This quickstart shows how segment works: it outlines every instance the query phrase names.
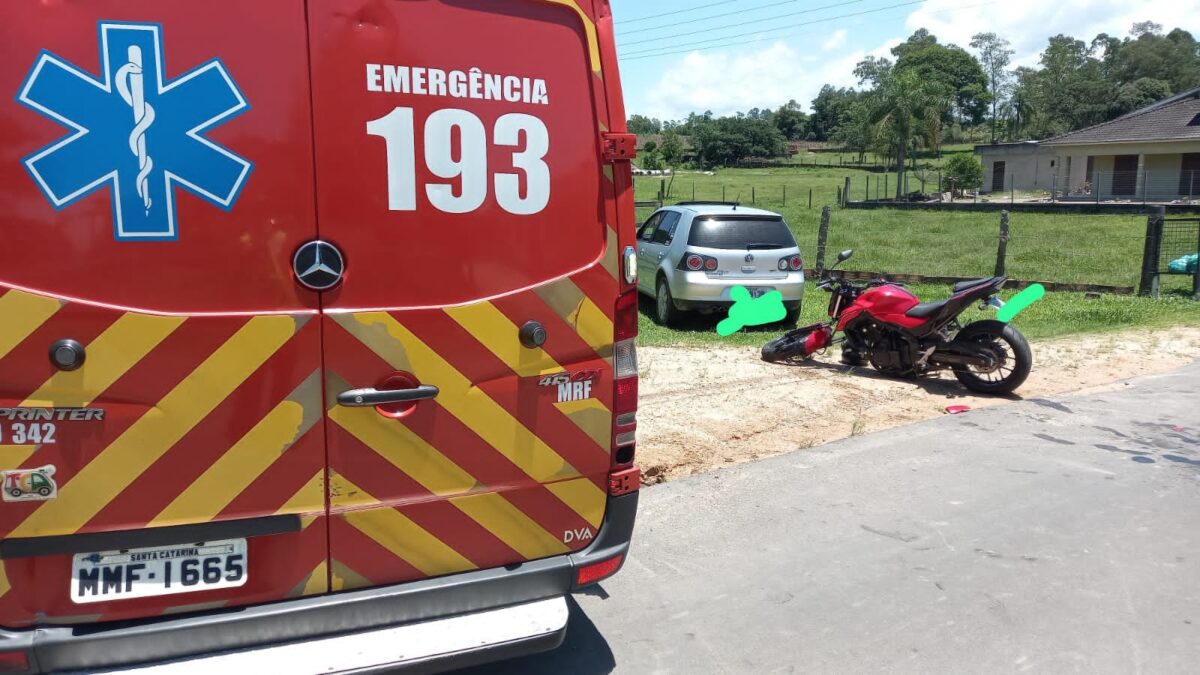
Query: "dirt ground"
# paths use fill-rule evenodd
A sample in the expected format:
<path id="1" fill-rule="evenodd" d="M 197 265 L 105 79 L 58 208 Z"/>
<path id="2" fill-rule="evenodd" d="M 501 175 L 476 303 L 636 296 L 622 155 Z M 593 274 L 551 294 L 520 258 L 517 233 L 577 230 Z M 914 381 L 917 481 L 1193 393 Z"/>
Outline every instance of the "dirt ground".
<path id="1" fill-rule="evenodd" d="M 965 390 L 948 372 L 937 378 L 906 380 L 883 377 L 870 368 L 849 368 L 838 363 L 840 352 L 835 349 L 802 365 L 790 366 L 762 362 L 757 347 L 649 347 L 639 349 L 640 399 L 638 414 L 638 460 L 646 483 L 659 482 L 943 415 L 948 405 L 965 405 L 976 408 L 1045 395 L 1119 387 L 1129 378 L 1172 370 L 1200 357 L 1200 328 L 1172 328 L 1075 337 L 1033 343 L 1034 365 L 1030 377 L 1012 398 L 980 397 Z"/>

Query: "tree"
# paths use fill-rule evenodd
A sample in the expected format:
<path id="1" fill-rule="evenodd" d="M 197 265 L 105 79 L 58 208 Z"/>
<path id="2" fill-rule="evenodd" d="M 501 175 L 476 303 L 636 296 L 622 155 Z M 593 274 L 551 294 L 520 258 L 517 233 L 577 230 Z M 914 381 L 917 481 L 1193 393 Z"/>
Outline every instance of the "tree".
<path id="1" fill-rule="evenodd" d="M 961 195 L 964 190 L 973 190 L 982 187 L 984 177 L 983 168 L 979 160 L 974 154 L 958 153 L 949 157 L 943 166 L 943 180 L 953 186 L 953 190 L 956 195 Z"/>
<path id="2" fill-rule="evenodd" d="M 627 128 L 630 133 L 641 135 L 656 134 L 662 132 L 662 124 L 659 120 L 650 118 L 642 115 L 634 114 L 628 118 Z"/>
<path id="3" fill-rule="evenodd" d="M 863 101 L 856 101 L 842 117 L 830 140 L 836 143 L 843 148 L 857 152 L 859 164 L 864 162 L 866 152 L 875 144 L 875 126 L 871 123 L 869 106 Z"/>
<path id="4" fill-rule="evenodd" d="M 940 44 L 937 39 L 925 29 L 919 29 L 905 42 L 892 49 L 892 54 L 897 57 L 894 67 L 898 70 L 914 70 L 924 79 L 936 82 L 953 94 L 954 108 L 943 122 L 950 123 L 957 119 L 966 124 L 977 124 L 982 121 L 989 101 L 993 98 L 988 92 L 988 78 L 980 64 L 969 52 L 953 44 Z"/>
<path id="5" fill-rule="evenodd" d="M 854 89 L 842 88 L 836 88 L 828 84 L 823 86 L 812 103 L 813 114 L 810 119 L 810 128 L 815 140 L 828 141 L 840 122 L 841 118 L 848 110 L 850 105 L 858 98 L 859 94 Z"/>
<path id="6" fill-rule="evenodd" d="M 992 32 L 974 34 L 970 46 L 979 51 L 983 69 L 990 79 L 990 91 L 992 102 L 991 140 L 996 141 L 997 112 L 1002 90 L 1008 78 L 1005 68 L 1009 65 L 1013 50 L 1009 48 L 1009 42 Z"/>
<path id="7" fill-rule="evenodd" d="M 768 120 L 751 118 L 743 115 L 714 119 L 694 124 L 692 136 L 698 158 L 706 166 L 728 165 L 749 157 L 779 157 L 786 153 L 786 141 L 778 128 Z"/>
<path id="8" fill-rule="evenodd" d="M 672 168 L 678 167 L 683 163 L 684 151 L 683 143 L 674 129 L 667 129 L 663 135 L 663 140 L 660 149 L 661 155 L 666 165 Z"/>
<path id="9" fill-rule="evenodd" d="M 1171 96 L 1172 92 L 1169 82 L 1152 78 L 1141 78 L 1133 82 L 1124 84 L 1118 89 L 1110 107 L 1110 116 L 1114 118 L 1142 108 Z"/>
<path id="10" fill-rule="evenodd" d="M 809 131 L 809 116 L 803 112 L 799 103 L 791 99 L 787 104 L 783 105 L 774 113 L 773 122 L 787 140 L 792 141 L 803 140 Z"/>
<path id="11" fill-rule="evenodd" d="M 949 104 L 944 89 L 935 83 L 923 81 L 915 71 L 897 71 L 887 76 L 869 98 L 871 122 L 876 125 L 881 133 L 889 133 L 896 153 L 896 198 L 900 199 L 904 193 L 905 163 L 910 144 L 918 136 L 927 138 L 932 128 L 930 117 L 940 118 Z"/>

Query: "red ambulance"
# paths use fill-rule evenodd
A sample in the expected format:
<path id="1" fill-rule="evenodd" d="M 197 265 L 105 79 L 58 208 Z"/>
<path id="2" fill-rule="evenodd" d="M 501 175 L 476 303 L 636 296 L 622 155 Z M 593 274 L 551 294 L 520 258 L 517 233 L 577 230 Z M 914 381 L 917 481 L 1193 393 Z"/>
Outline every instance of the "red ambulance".
<path id="1" fill-rule="evenodd" d="M 338 672 L 409 663 L 441 668 L 555 647 L 565 636 L 567 594 L 616 573 L 628 553 L 640 481 L 634 458 L 637 305 L 630 157 L 608 0 L 7 0 L 0 5 L 0 205 L 0 468 L 7 489 L 0 504 L 0 672 Z"/>

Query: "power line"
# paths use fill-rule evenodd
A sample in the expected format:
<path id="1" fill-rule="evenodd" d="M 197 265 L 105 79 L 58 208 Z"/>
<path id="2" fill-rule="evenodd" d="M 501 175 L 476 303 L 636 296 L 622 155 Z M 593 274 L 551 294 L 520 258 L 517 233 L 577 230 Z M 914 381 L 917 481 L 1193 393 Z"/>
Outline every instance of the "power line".
<path id="1" fill-rule="evenodd" d="M 857 5 L 864 0 L 845 0 L 841 2 L 836 2 L 832 5 L 825 5 L 821 7 L 813 7 L 808 10 L 801 10 L 797 12 L 790 12 L 773 16 L 747 20 L 739 23 L 721 26 L 720 30 L 724 30 L 752 24 L 758 24 L 791 17 L 795 17 L 831 9 L 835 7 L 844 7 L 848 5 Z M 674 32 L 670 35 L 661 35 L 657 37 L 648 37 L 633 41 L 621 43 L 623 47 L 628 47 L 632 44 L 643 44 L 649 42 L 657 42 L 661 40 L 670 40 L 677 37 L 687 37 L 691 35 L 699 35 L 703 32 L 712 32 L 713 29 L 708 28 L 686 32 Z"/>
<path id="2" fill-rule="evenodd" d="M 691 8 L 677 10 L 653 15 L 649 15 L 632 19 L 627 19 L 619 21 L 614 21 L 615 25 L 634 23 L 652 19 L 697 11 L 707 8 L 721 5 L 730 4 L 738 0 L 723 0 Z"/>
<path id="3" fill-rule="evenodd" d="M 652 48 L 621 55 L 621 60 L 636 60 L 646 58 L 698 51 L 704 51 L 722 47 L 753 43 L 778 38 L 778 36 L 770 36 L 697 48 L 696 45 L 700 45 L 751 36 L 760 36 L 765 33 L 769 33 L 848 18 L 872 14 L 908 6 L 922 4 L 930 0 L 909 0 L 909 1 L 883 7 L 852 13 L 792 24 L 786 26 L 717 37 L 712 39 L 693 42 L 688 48 L 660 53 L 655 53 L 665 49 L 673 49 L 673 47 Z M 991 1 L 983 4 L 992 4 Z"/>
<path id="4" fill-rule="evenodd" d="M 782 0 L 782 1 L 756 7 L 748 8 L 742 8 L 737 10 L 689 20 L 673 22 L 659 26 L 638 29 L 630 31 L 623 31 L 621 35 L 628 35 L 666 29 L 701 22 L 733 15 L 742 14 L 748 12 L 761 10 L 787 4 L 793 4 L 802 0 Z"/>

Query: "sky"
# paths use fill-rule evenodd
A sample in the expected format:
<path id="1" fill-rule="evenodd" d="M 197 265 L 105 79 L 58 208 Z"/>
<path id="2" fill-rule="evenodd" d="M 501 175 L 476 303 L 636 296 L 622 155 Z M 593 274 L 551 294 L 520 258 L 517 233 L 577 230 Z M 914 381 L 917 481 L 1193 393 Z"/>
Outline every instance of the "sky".
<path id="1" fill-rule="evenodd" d="M 807 110 L 823 84 L 857 86 L 853 66 L 868 55 L 891 57 L 890 49 L 923 26 L 944 42 L 968 48 L 973 33 L 992 31 L 1012 42 L 1014 66 L 1035 66 L 1050 37 L 1061 33 L 1089 42 L 1099 33 L 1125 37 L 1134 23 L 1151 19 L 1169 30 L 1178 26 L 1200 36 L 1200 0 L 1148 1 L 1133 0 L 638 0 L 611 0 L 627 112 L 662 119 L 683 119 L 689 112 L 710 110 L 719 115 L 755 108 L 776 108 L 794 98 Z"/>

